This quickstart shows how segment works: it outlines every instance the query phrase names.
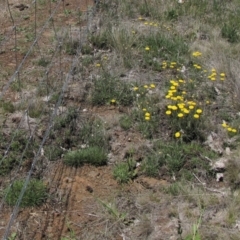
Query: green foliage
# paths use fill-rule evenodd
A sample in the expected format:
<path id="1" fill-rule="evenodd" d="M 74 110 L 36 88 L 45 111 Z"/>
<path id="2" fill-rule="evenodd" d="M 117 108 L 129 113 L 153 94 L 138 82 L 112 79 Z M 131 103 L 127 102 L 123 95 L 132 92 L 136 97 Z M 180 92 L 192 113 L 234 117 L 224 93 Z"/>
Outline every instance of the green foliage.
<path id="1" fill-rule="evenodd" d="M 132 120 L 131 116 L 126 115 L 122 116 L 119 120 L 119 121 L 121 128 L 124 128 L 122 129 L 126 130 L 130 129 L 133 124 L 133 120 Z"/>
<path id="2" fill-rule="evenodd" d="M 19 158 L 13 154 L 10 154 L 4 158 L 3 157 L 2 155 L 0 162 L 1 161 L 0 175 L 5 175 L 9 173 L 19 162 Z"/>
<path id="3" fill-rule="evenodd" d="M 181 185 L 177 182 L 175 183 L 173 183 L 164 189 L 164 192 L 168 194 L 171 194 L 173 196 L 179 196 L 182 192 L 183 191 Z"/>
<path id="4" fill-rule="evenodd" d="M 92 47 L 96 48 L 105 50 L 110 48 L 111 47 L 111 43 L 109 35 L 110 34 L 109 31 L 101 31 L 100 33 L 94 34 L 92 36 L 91 35 L 89 39 L 90 43 L 94 46 Z"/>
<path id="5" fill-rule="evenodd" d="M 23 157 L 23 162 L 26 158 L 31 158 L 33 157 L 33 153 L 36 149 L 36 146 L 33 141 L 29 143 L 28 148 L 26 151 L 24 151 L 27 143 L 26 135 L 26 131 L 22 131 L 18 130 L 20 131 L 14 132 L 9 136 L 1 135 L 0 137 L 1 141 L 0 145 L 2 149 L 7 149 L 9 142 L 10 138 L 11 139 L 11 145 L 7 155 L 5 157 L 5 151 L 1 153 L 0 161 L 1 163 L 0 171 L 0 175 L 4 175 L 8 174 L 11 170 L 15 168 L 20 162 L 21 157 Z M 21 155 L 24 152 L 23 156 Z"/>
<path id="6" fill-rule="evenodd" d="M 83 56 L 82 61 L 82 65 L 87 67 L 88 66 L 93 63 L 93 57 L 91 56 Z"/>
<path id="7" fill-rule="evenodd" d="M 80 47 L 79 42 L 75 41 L 67 41 L 69 42 L 65 42 L 64 48 L 66 53 L 70 55 L 76 55 L 79 47 Z"/>
<path id="8" fill-rule="evenodd" d="M 113 170 L 113 177 L 120 183 L 126 183 L 128 182 L 136 176 L 135 168 L 136 162 L 131 159 L 130 159 L 126 161 L 128 162 L 123 162 L 116 165 Z"/>
<path id="9" fill-rule="evenodd" d="M 96 121 L 92 121 L 84 122 L 81 127 L 80 130 L 79 136 L 82 141 L 82 143 L 86 144 L 89 146 L 97 146 L 101 148 L 106 149 L 108 148 L 107 136 L 105 135 L 103 123 L 101 121 L 95 120 Z"/>
<path id="10" fill-rule="evenodd" d="M 47 66 L 49 63 L 49 61 L 42 57 L 43 58 L 40 58 L 37 62 L 38 65 L 43 67 L 47 67 Z"/>
<path id="11" fill-rule="evenodd" d="M 4 111 L 4 112 L 13 113 L 15 110 L 15 108 L 13 104 L 11 103 L 13 102 L 7 101 L 0 101 L 0 107 L 2 107 Z"/>
<path id="12" fill-rule="evenodd" d="M 44 202 L 47 197 L 47 191 L 46 187 L 43 183 L 42 181 L 35 179 L 31 179 L 28 184 L 24 195 L 20 204 L 21 207 L 39 206 L 40 205 Z M 16 203 L 23 187 L 25 182 L 24 180 L 17 180 L 13 182 L 12 186 L 7 187 L 4 191 L 4 193 L 8 194 L 6 196 L 6 203 L 11 206 L 14 206 Z"/>
<path id="13" fill-rule="evenodd" d="M 159 71 L 160 67 L 158 64 L 158 62 L 153 59 L 161 57 L 161 59 L 168 60 L 172 59 L 180 61 L 181 60 L 183 61 L 185 56 L 188 52 L 188 46 L 185 39 L 178 35 L 178 36 L 173 35 L 169 34 L 165 34 L 161 32 L 157 32 L 156 34 L 152 34 L 145 36 L 141 38 L 140 39 L 143 45 L 144 56 L 144 62 L 149 66 L 153 66 L 155 70 Z M 150 49 L 151 50 L 147 51 L 144 50 L 147 45 Z"/>
<path id="14" fill-rule="evenodd" d="M 173 141 L 175 142 L 169 142 L 165 143 L 161 141 L 156 141 L 154 144 L 154 148 L 156 153 L 149 155 L 144 159 L 143 165 L 141 169 L 143 173 L 149 176 L 158 176 L 158 172 L 161 171 L 161 167 L 164 167 L 164 171 L 170 175 L 173 173 L 178 176 L 185 177 L 187 180 L 191 178 L 190 174 L 195 171 L 201 169 L 207 173 L 210 171 L 209 162 L 204 159 L 204 157 L 209 157 L 207 158 L 213 159 L 217 157 L 218 155 L 212 151 L 205 148 L 200 144 L 196 142 L 189 143 L 179 142 Z"/>
<path id="15" fill-rule="evenodd" d="M 166 19 L 169 20 L 177 20 L 178 18 L 178 13 L 176 9 L 173 9 L 169 10 L 166 14 Z"/>
<path id="16" fill-rule="evenodd" d="M 87 119 L 83 119 L 80 112 L 75 108 L 69 108 L 69 110 L 57 118 L 54 125 L 49 137 L 49 142 L 51 142 L 51 147 L 47 146 L 46 151 L 46 156 L 51 160 L 55 160 L 60 158 L 63 152 L 62 148 L 69 149 L 77 149 L 85 147 L 90 147 L 85 150 L 83 148 L 83 152 L 78 155 L 85 154 L 85 151 L 95 154 L 92 148 L 96 147 L 100 149 L 108 150 L 108 140 L 104 130 L 104 124 L 100 120 L 94 119 L 91 120 Z M 80 162 L 75 165 L 81 165 L 85 163 L 84 160 L 81 164 L 81 160 L 76 160 Z M 93 160 L 93 164 L 98 164 L 96 160 Z"/>
<path id="17" fill-rule="evenodd" d="M 45 149 L 45 156 L 49 159 L 47 160 L 53 161 L 58 160 L 60 157 L 61 159 L 61 157 L 63 153 L 63 149 L 57 146 L 53 146 L 53 145 L 51 146 L 47 146 Z"/>
<path id="18" fill-rule="evenodd" d="M 58 100 L 60 96 L 60 93 L 57 91 L 56 91 L 51 95 L 50 100 L 49 102 L 53 104 L 57 103 Z"/>
<path id="19" fill-rule="evenodd" d="M 107 164 L 107 156 L 106 152 L 102 148 L 96 147 L 89 147 L 87 148 L 79 150 L 71 151 L 64 155 L 64 160 L 63 160 L 65 164 L 70 166 L 79 167 L 85 164 L 89 164 L 97 166 L 101 166 Z"/>
<path id="20" fill-rule="evenodd" d="M 128 106 L 132 104 L 134 99 L 132 91 L 130 85 L 112 76 L 108 73 L 104 73 L 101 77 L 100 79 L 95 79 L 94 81 L 94 85 L 93 90 L 91 94 L 92 103 L 95 105 L 103 105 L 111 102 L 112 98 L 113 99 L 117 102 L 116 103 L 124 106 Z"/>
<path id="21" fill-rule="evenodd" d="M 14 91 L 20 92 L 23 87 L 23 85 L 21 81 L 20 80 L 20 79 L 16 80 L 11 84 L 11 89 Z"/>
<path id="22" fill-rule="evenodd" d="M 154 155 L 149 155 L 145 158 L 141 167 L 141 171 L 147 176 L 153 177 L 157 177 L 159 173 L 159 168 L 161 167 L 162 163 L 161 164 L 159 154 L 152 154 Z"/>
<path id="23" fill-rule="evenodd" d="M 108 203 L 107 203 L 99 199 L 97 199 L 100 204 L 104 207 L 111 216 L 119 221 L 119 220 L 123 220 L 124 221 L 126 217 L 126 213 L 123 213 L 119 212 L 119 211 L 115 205 L 116 204 Z"/>
<path id="24" fill-rule="evenodd" d="M 225 38 L 231 43 L 235 43 L 239 41 L 238 29 L 237 28 L 234 24 L 233 26 L 232 23 L 225 23 L 222 28 L 221 30 L 221 34 L 223 38 Z"/>
<path id="25" fill-rule="evenodd" d="M 153 138 L 155 133 L 157 132 L 156 125 L 157 122 L 154 122 L 154 120 L 149 121 L 145 121 L 143 118 L 142 121 L 138 123 L 137 128 L 139 132 L 141 132 L 142 135 L 146 138 L 151 139 Z"/>
<path id="26" fill-rule="evenodd" d="M 202 239 L 200 234 L 199 232 L 199 228 L 202 220 L 202 216 L 200 216 L 197 223 L 194 223 L 192 229 L 192 233 L 185 238 L 183 239 L 186 240 L 200 240 Z"/>
<path id="27" fill-rule="evenodd" d="M 69 128 L 73 129 L 73 131 L 75 131 L 76 125 L 76 120 L 78 116 L 78 113 L 76 109 L 74 108 L 69 108 L 69 110 L 67 112 L 57 119 L 54 125 L 54 129 L 58 130 L 59 129 L 68 127 Z"/>
<path id="28" fill-rule="evenodd" d="M 44 103 L 39 101 L 40 102 L 34 102 L 30 104 L 29 108 L 28 113 L 31 118 L 39 118 L 43 113 L 45 106 L 45 104 Z"/>
<path id="29" fill-rule="evenodd" d="M 86 44 L 82 46 L 81 49 L 81 53 L 84 55 L 88 55 L 92 54 L 93 50 L 92 47 Z"/>

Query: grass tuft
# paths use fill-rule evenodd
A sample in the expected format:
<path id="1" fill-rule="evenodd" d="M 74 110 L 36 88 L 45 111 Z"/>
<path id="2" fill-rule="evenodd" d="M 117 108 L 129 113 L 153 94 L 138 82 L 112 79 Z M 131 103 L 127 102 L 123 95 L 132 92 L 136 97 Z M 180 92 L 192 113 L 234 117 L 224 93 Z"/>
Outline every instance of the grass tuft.
<path id="1" fill-rule="evenodd" d="M 84 165 L 85 164 L 90 164 L 95 166 L 99 166 L 106 165 L 107 163 L 107 156 L 106 152 L 102 148 L 96 147 L 88 147 L 90 148 L 80 149 L 82 150 L 69 151 L 66 155 L 65 153 L 63 162 L 67 165 L 70 166 L 79 167 Z"/>
<path id="2" fill-rule="evenodd" d="M 47 196 L 47 191 L 46 187 L 43 183 L 42 181 L 36 179 L 32 179 L 28 184 L 24 195 L 23 196 L 21 203 L 20 201 L 20 206 L 23 207 L 39 206 L 40 205 L 46 200 Z M 25 181 L 21 180 L 17 180 L 13 182 L 12 186 L 7 187 L 3 192 L 7 193 L 6 199 L 6 203 L 11 206 L 15 205 L 18 198 L 24 185 Z"/>

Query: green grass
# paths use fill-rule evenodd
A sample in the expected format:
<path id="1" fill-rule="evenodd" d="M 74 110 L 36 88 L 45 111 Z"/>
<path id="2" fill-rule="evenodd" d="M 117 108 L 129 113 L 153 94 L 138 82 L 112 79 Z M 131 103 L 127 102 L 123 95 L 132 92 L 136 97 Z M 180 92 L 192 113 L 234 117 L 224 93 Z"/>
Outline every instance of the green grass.
<path id="1" fill-rule="evenodd" d="M 130 159 L 126 161 L 128 162 L 124 162 L 116 164 L 116 165 L 113 170 L 113 176 L 117 181 L 119 183 L 126 183 L 133 179 L 135 177 L 136 177 L 135 167 L 136 163 L 132 160 Z"/>
<path id="2" fill-rule="evenodd" d="M 15 108 L 12 102 L 8 101 L 0 101 L 0 107 L 2 107 L 4 111 L 5 112 L 9 113 L 13 113 L 15 110 Z"/>
<path id="3" fill-rule="evenodd" d="M 10 173 L 13 169 L 20 164 L 21 157 L 22 159 L 23 157 L 22 162 L 23 164 L 26 159 L 32 158 L 34 155 L 34 151 L 37 151 L 37 144 L 32 141 L 31 140 L 28 146 L 28 148 L 25 152 L 25 148 L 27 143 L 27 135 L 26 131 L 20 130 L 17 131 L 12 133 L 8 136 L 7 136 L 3 134 L 0 135 L 0 140 L 1 144 L 0 145 L 2 149 L 7 149 L 9 145 L 9 141 L 11 140 L 10 149 L 8 150 L 8 154 L 5 155 L 5 151 L 1 151 L 1 155 L 0 162 L 1 162 L 0 175 L 5 176 Z"/>
<path id="4" fill-rule="evenodd" d="M 91 101 L 93 105 L 100 105 L 111 104 L 111 100 L 115 100 L 115 104 L 119 105 L 128 106 L 132 105 L 134 99 L 133 94 L 131 89 L 131 85 L 125 82 L 120 80 L 116 77 L 113 76 L 108 73 L 103 73 L 103 74 L 100 79 L 95 79 L 94 82 L 93 90 L 91 94 Z"/>
<path id="5" fill-rule="evenodd" d="M 102 148 L 96 147 L 89 147 L 87 148 L 79 150 L 71 151 L 70 151 L 64 155 L 64 157 L 63 162 L 67 165 L 77 167 L 83 166 L 84 164 L 88 164 L 96 166 L 100 166 L 108 164 L 107 163 L 107 156 L 106 152 Z"/>
<path id="6" fill-rule="evenodd" d="M 122 129 L 127 130 L 128 130 L 132 127 L 133 123 L 133 122 L 132 118 L 127 115 L 122 116 L 119 120 L 119 123 Z"/>
<path id="7" fill-rule="evenodd" d="M 192 142 L 193 143 L 176 142 L 174 141 L 165 143 L 161 141 L 156 141 L 154 145 L 155 153 L 146 156 L 143 162 L 141 169 L 142 173 L 148 176 L 155 177 L 159 177 L 161 172 L 164 170 L 164 174 L 169 174 L 169 176 L 173 174 L 180 178 L 182 177 L 191 181 L 192 177 L 192 173 L 199 171 L 200 169 L 206 173 L 206 177 L 211 175 L 209 163 L 204 157 L 211 159 L 215 159 L 218 155 L 212 151 L 202 146 L 201 144 Z"/>
<path id="8" fill-rule="evenodd" d="M 28 184 L 24 195 L 23 196 L 21 203 L 20 201 L 20 206 L 23 207 L 39 206 L 46 200 L 47 196 L 47 190 L 45 186 L 42 181 L 36 179 L 32 179 Z M 24 185 L 25 181 L 21 180 L 17 180 L 13 182 L 12 186 L 7 187 L 4 191 L 4 192 L 8 194 L 6 196 L 6 200 L 5 200 L 8 205 L 13 206 L 15 205 L 18 198 Z"/>
<path id="9" fill-rule="evenodd" d="M 183 62 L 186 61 L 186 56 L 189 50 L 188 49 L 188 44 L 185 39 L 180 36 L 175 36 L 169 33 L 167 34 L 163 34 L 162 32 L 158 32 L 155 34 L 153 34 L 145 36 L 139 39 L 142 44 L 143 58 L 146 65 L 146 66 L 143 67 L 153 67 L 153 70 L 161 71 L 161 61 L 159 64 L 159 61 L 154 61 L 154 58 L 158 58 L 163 60 L 167 60 Z M 148 51 L 145 50 L 145 47 L 149 47 Z"/>

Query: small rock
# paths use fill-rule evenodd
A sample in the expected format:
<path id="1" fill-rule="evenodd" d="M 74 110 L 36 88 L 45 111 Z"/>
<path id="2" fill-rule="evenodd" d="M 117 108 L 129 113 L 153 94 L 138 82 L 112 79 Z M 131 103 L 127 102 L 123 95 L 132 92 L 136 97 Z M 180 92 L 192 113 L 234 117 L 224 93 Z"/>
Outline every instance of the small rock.
<path id="1" fill-rule="evenodd" d="M 223 141 L 220 136 L 219 137 L 216 133 L 212 132 L 211 133 L 207 138 L 207 141 L 204 143 L 207 145 L 214 151 L 220 154 L 224 153 L 223 152 L 223 147 L 222 149 Z"/>
<path id="2" fill-rule="evenodd" d="M 229 160 L 226 158 L 223 157 L 219 159 L 214 163 L 212 164 L 211 169 L 215 171 L 216 172 L 223 172 L 226 168 L 226 164 L 227 164 Z"/>
<path id="3" fill-rule="evenodd" d="M 226 147 L 225 152 L 227 153 L 225 154 L 229 156 L 231 153 L 231 151 L 229 147 Z"/>
<path id="4" fill-rule="evenodd" d="M 218 182 L 222 182 L 224 177 L 224 174 L 222 173 L 217 173 L 216 176 L 216 181 Z"/>
<path id="5" fill-rule="evenodd" d="M 92 178 L 97 178 L 95 177 L 99 176 L 99 172 L 95 171 L 92 171 L 88 173 L 88 176 Z"/>

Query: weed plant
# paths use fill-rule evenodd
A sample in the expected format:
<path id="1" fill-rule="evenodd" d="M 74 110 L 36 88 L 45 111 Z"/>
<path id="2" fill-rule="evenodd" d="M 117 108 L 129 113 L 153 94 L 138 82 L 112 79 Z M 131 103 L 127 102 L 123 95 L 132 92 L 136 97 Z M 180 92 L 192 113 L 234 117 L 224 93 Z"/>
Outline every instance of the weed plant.
<path id="1" fill-rule="evenodd" d="M 122 183 L 126 183 L 133 179 L 136 175 L 135 167 L 136 163 L 132 159 L 128 159 L 127 162 L 123 162 L 119 163 L 114 167 L 113 172 L 113 176 L 118 182 L 122 184 Z"/>
<path id="2" fill-rule="evenodd" d="M 13 113 L 15 110 L 15 108 L 13 104 L 11 103 L 13 102 L 5 101 L 0 101 L 0 107 L 3 108 L 4 112 L 9 113 Z"/>
<path id="3" fill-rule="evenodd" d="M 214 159 L 218 157 L 216 153 L 203 147 L 200 143 L 187 143 L 175 141 L 165 143 L 161 141 L 157 141 L 154 145 L 155 153 L 147 156 L 144 160 L 141 168 L 141 172 L 148 176 L 155 177 L 159 177 L 159 175 L 163 170 L 170 175 L 174 174 L 175 176 L 179 177 L 183 177 L 189 180 L 192 178 L 192 173 L 201 169 L 206 175 L 211 176 L 211 173 L 209 163 L 205 158 L 206 157 L 209 159 Z"/>
<path id="4" fill-rule="evenodd" d="M 128 106 L 132 105 L 133 101 L 133 96 L 130 85 L 112 76 L 108 73 L 104 72 L 101 77 L 100 79 L 95 79 L 94 82 L 93 90 L 91 94 L 91 100 L 93 105 L 102 105 L 114 103 L 119 105 Z"/>
<path id="5" fill-rule="evenodd" d="M 79 150 L 71 151 L 64 155 L 64 159 L 63 162 L 67 165 L 77 167 L 83 166 L 85 164 L 90 164 L 95 166 L 99 166 L 106 165 L 107 163 L 107 155 L 104 149 L 97 147 L 89 147 L 87 148 Z"/>
<path id="6" fill-rule="evenodd" d="M 28 184 L 24 195 L 23 196 L 21 203 L 20 201 L 20 206 L 23 207 L 39 206 L 40 205 L 46 200 L 47 196 L 47 191 L 46 187 L 43 183 L 42 181 L 35 179 L 31 179 Z M 21 192 L 25 182 L 24 180 L 15 180 L 12 185 L 8 187 L 4 190 L 4 193 L 7 193 L 6 198 L 6 200 L 5 200 L 8 205 L 13 206 L 15 205 Z"/>
<path id="7" fill-rule="evenodd" d="M 71 108 L 65 113 L 64 113 L 56 119 L 54 126 L 50 134 L 49 141 L 51 143 L 51 147 L 47 146 L 45 149 L 49 160 L 56 160 L 60 158 L 64 152 L 63 148 L 67 150 L 74 148 L 75 149 L 80 149 L 84 147 L 89 150 L 83 150 L 83 154 L 93 154 L 93 155 L 99 151 L 99 155 L 102 157 L 101 153 L 108 150 L 108 141 L 107 136 L 105 132 L 103 122 L 97 119 L 87 120 L 82 117 L 80 112 L 75 108 Z M 99 159 L 99 164 L 100 166 L 103 160 Z M 93 164 L 98 164 L 96 158 Z M 76 153 L 81 157 L 82 152 L 81 154 Z M 75 165 L 81 165 L 80 162 Z"/>
<path id="8" fill-rule="evenodd" d="M 133 125 L 133 121 L 131 117 L 127 115 L 123 115 L 121 118 L 120 116 L 119 123 L 122 129 L 123 128 L 125 130 L 129 130 L 132 126 Z"/>
<path id="9" fill-rule="evenodd" d="M 34 156 L 34 151 L 37 151 L 37 144 L 32 141 L 29 144 L 29 148 L 25 151 L 24 152 L 27 142 L 26 136 L 27 136 L 25 131 L 20 130 L 18 131 L 14 133 L 14 132 L 9 136 L 1 135 L 0 140 L 1 138 L 1 147 L 2 149 L 6 149 L 8 147 L 9 139 L 13 139 L 10 147 L 9 152 L 6 156 L 4 151 L 1 152 L 1 162 L 0 175 L 4 176 L 13 170 L 16 166 L 20 164 L 21 157 L 22 159 L 23 164 L 25 160 Z M 24 153 L 23 156 L 18 152 Z"/>

